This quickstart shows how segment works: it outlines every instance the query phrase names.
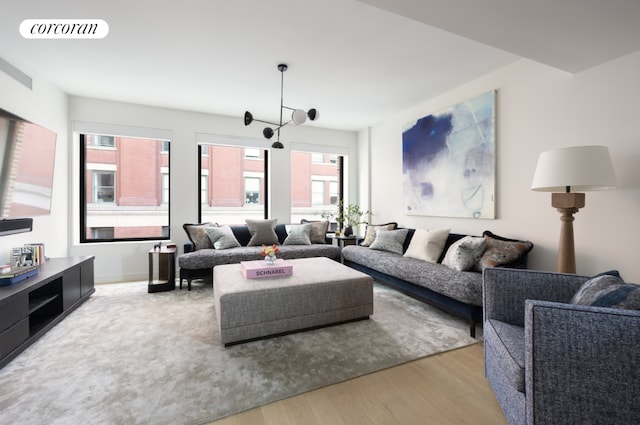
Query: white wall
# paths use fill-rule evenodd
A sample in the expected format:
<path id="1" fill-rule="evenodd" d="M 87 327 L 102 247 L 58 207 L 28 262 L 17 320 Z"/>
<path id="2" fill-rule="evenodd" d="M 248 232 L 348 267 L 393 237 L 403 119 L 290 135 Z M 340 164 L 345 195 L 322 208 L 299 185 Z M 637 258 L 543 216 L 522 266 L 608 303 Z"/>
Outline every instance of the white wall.
<path id="1" fill-rule="evenodd" d="M 52 207 L 51 214 L 47 216 L 34 217 L 33 228 L 32 232 L 0 237 L 0 265 L 9 262 L 9 251 L 13 247 L 33 242 L 43 242 L 46 247 L 46 255 L 52 257 L 68 256 L 68 173 L 69 165 L 68 146 L 67 95 L 40 77 L 33 70 L 21 69 L 33 79 L 32 90 L 26 87 L 4 73 L 0 71 L 0 108 L 49 129 L 57 134 L 55 159 L 54 186 L 52 194 Z M 37 151 L 32 154 L 37 155 Z"/>
<path id="2" fill-rule="evenodd" d="M 187 238 L 181 224 L 197 222 L 198 189 L 196 133 L 235 137 L 254 138 L 264 141 L 264 146 L 269 146 L 270 142 L 261 138 L 261 127 L 251 126 L 245 128 L 241 117 L 230 117 L 100 100 L 76 97 L 69 98 L 69 116 L 71 121 L 114 124 L 128 126 L 170 130 L 173 134 L 171 145 L 171 187 L 170 198 L 171 240 L 177 243 L 180 251 Z M 329 130 L 310 125 L 299 126 L 291 125 L 283 129 L 281 137 L 285 150 L 270 150 L 271 196 L 271 217 L 277 218 L 280 223 L 290 223 L 290 146 L 292 142 L 339 147 L 346 150 L 354 161 L 357 157 L 357 134 L 352 132 Z M 75 201 L 71 211 L 73 222 L 71 231 L 74 235 L 70 250 L 75 255 L 96 255 L 95 277 L 97 282 L 146 279 L 148 270 L 147 251 L 152 248 L 153 242 L 101 243 L 78 244 L 78 240 L 77 169 L 71 183 Z M 349 172 L 350 190 L 357 195 L 357 166 L 351 166 Z M 78 145 L 73 146 L 73 163 L 77 165 Z"/>
<path id="3" fill-rule="evenodd" d="M 640 264 L 637 245 L 640 232 L 640 109 L 640 51 L 578 74 L 573 75 L 527 60 L 522 60 L 399 114 L 359 134 L 361 141 L 370 130 L 371 148 L 371 202 L 375 222 L 397 221 L 407 227 L 437 228 L 450 227 L 453 232 L 479 235 L 487 229 L 504 236 L 528 239 L 536 244 L 530 255 L 529 268 L 554 270 L 560 228 L 559 213 L 551 207 L 551 194 L 529 190 L 539 152 L 559 147 L 585 145 L 605 145 L 609 147 L 619 183 L 618 190 L 586 193 L 586 206 L 575 215 L 574 229 L 578 273 L 589 275 L 609 269 L 619 269 L 626 280 L 640 282 Z M 496 220 L 483 220 L 406 216 L 402 210 L 402 128 L 406 123 L 493 89 L 497 89 L 496 112 Z"/>

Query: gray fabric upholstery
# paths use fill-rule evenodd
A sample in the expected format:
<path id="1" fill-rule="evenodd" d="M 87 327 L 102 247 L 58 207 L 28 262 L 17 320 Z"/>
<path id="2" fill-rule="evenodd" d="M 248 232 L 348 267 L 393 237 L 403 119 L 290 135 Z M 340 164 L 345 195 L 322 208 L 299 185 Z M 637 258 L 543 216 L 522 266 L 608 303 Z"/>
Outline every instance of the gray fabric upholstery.
<path id="1" fill-rule="evenodd" d="M 367 317 L 373 313 L 373 279 L 367 275 L 325 258 L 308 258 L 289 261 L 293 267 L 293 275 L 283 277 L 264 279 L 246 279 L 241 275 L 241 264 L 215 266 L 213 273 L 214 301 L 221 342 L 227 344 L 288 332 Z"/>
<path id="2" fill-rule="evenodd" d="M 262 250 L 262 246 L 248 246 L 222 250 L 204 249 L 180 255 L 178 260 L 180 268 L 193 269 L 210 269 L 217 265 L 238 263 L 242 261 L 258 260 L 263 258 L 261 254 Z M 326 257 L 339 262 L 341 249 L 337 246 L 325 244 L 312 244 L 310 245 L 279 245 L 277 257 L 284 259 L 318 257 Z"/>
<path id="3" fill-rule="evenodd" d="M 384 251 L 376 251 L 374 256 L 370 248 L 359 246 L 348 246 L 343 248 L 342 253 L 344 259 L 357 263 L 382 273 L 388 274 L 416 285 L 424 287 L 464 303 L 478 306 L 482 306 L 482 274 L 475 272 L 457 271 L 438 263 L 432 263 L 408 257 L 404 257 L 400 254 Z"/>
<path id="4" fill-rule="evenodd" d="M 640 424 L 640 405 L 636 400 L 640 385 L 640 349 L 640 311 L 568 304 L 573 295 L 589 277 L 559 273 L 489 268 L 484 270 L 485 360 L 485 374 L 510 424 Z M 516 349 L 524 351 L 524 395 L 519 391 L 522 382 L 515 373 L 514 364 L 519 364 L 521 354 L 515 354 Z M 524 346 L 521 342 L 524 331 Z"/>

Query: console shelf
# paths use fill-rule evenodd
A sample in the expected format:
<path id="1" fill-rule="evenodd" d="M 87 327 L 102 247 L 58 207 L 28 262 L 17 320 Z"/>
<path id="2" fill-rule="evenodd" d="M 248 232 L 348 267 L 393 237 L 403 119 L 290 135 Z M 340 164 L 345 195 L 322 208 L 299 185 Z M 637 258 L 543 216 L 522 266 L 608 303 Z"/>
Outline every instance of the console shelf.
<path id="1" fill-rule="evenodd" d="M 0 287 L 0 369 L 17 356 L 42 335 L 58 323 L 72 311 L 89 298 L 94 291 L 94 256 L 84 257 L 54 258 L 39 267 L 39 273 L 14 285 Z"/>

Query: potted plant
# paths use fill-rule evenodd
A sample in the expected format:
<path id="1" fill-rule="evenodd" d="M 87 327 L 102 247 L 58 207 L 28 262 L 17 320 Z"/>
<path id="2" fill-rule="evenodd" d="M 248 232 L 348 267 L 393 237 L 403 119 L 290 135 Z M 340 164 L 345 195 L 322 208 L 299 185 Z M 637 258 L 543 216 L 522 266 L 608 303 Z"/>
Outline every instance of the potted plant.
<path id="1" fill-rule="evenodd" d="M 364 211 L 356 204 L 351 204 L 345 205 L 342 199 L 339 201 L 336 213 L 323 214 L 323 217 L 329 219 L 334 217 L 338 224 L 338 228 L 343 230 L 344 237 L 352 235 L 354 226 L 361 224 L 365 224 L 368 222 L 363 220 L 363 216 L 371 214 L 370 210 Z"/>

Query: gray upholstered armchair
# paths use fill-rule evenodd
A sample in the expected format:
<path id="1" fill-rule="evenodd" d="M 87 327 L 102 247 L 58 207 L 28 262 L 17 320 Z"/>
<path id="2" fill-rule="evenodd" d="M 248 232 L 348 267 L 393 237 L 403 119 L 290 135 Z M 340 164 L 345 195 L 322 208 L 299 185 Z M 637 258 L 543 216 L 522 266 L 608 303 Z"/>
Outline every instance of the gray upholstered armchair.
<path id="1" fill-rule="evenodd" d="M 484 271 L 484 320 L 485 374 L 507 419 L 510 424 L 554 424 L 640 424 L 640 316 L 640 311 L 576 305 L 568 303 L 579 288 L 589 277 L 567 274 L 516 269 L 491 268 Z"/>

